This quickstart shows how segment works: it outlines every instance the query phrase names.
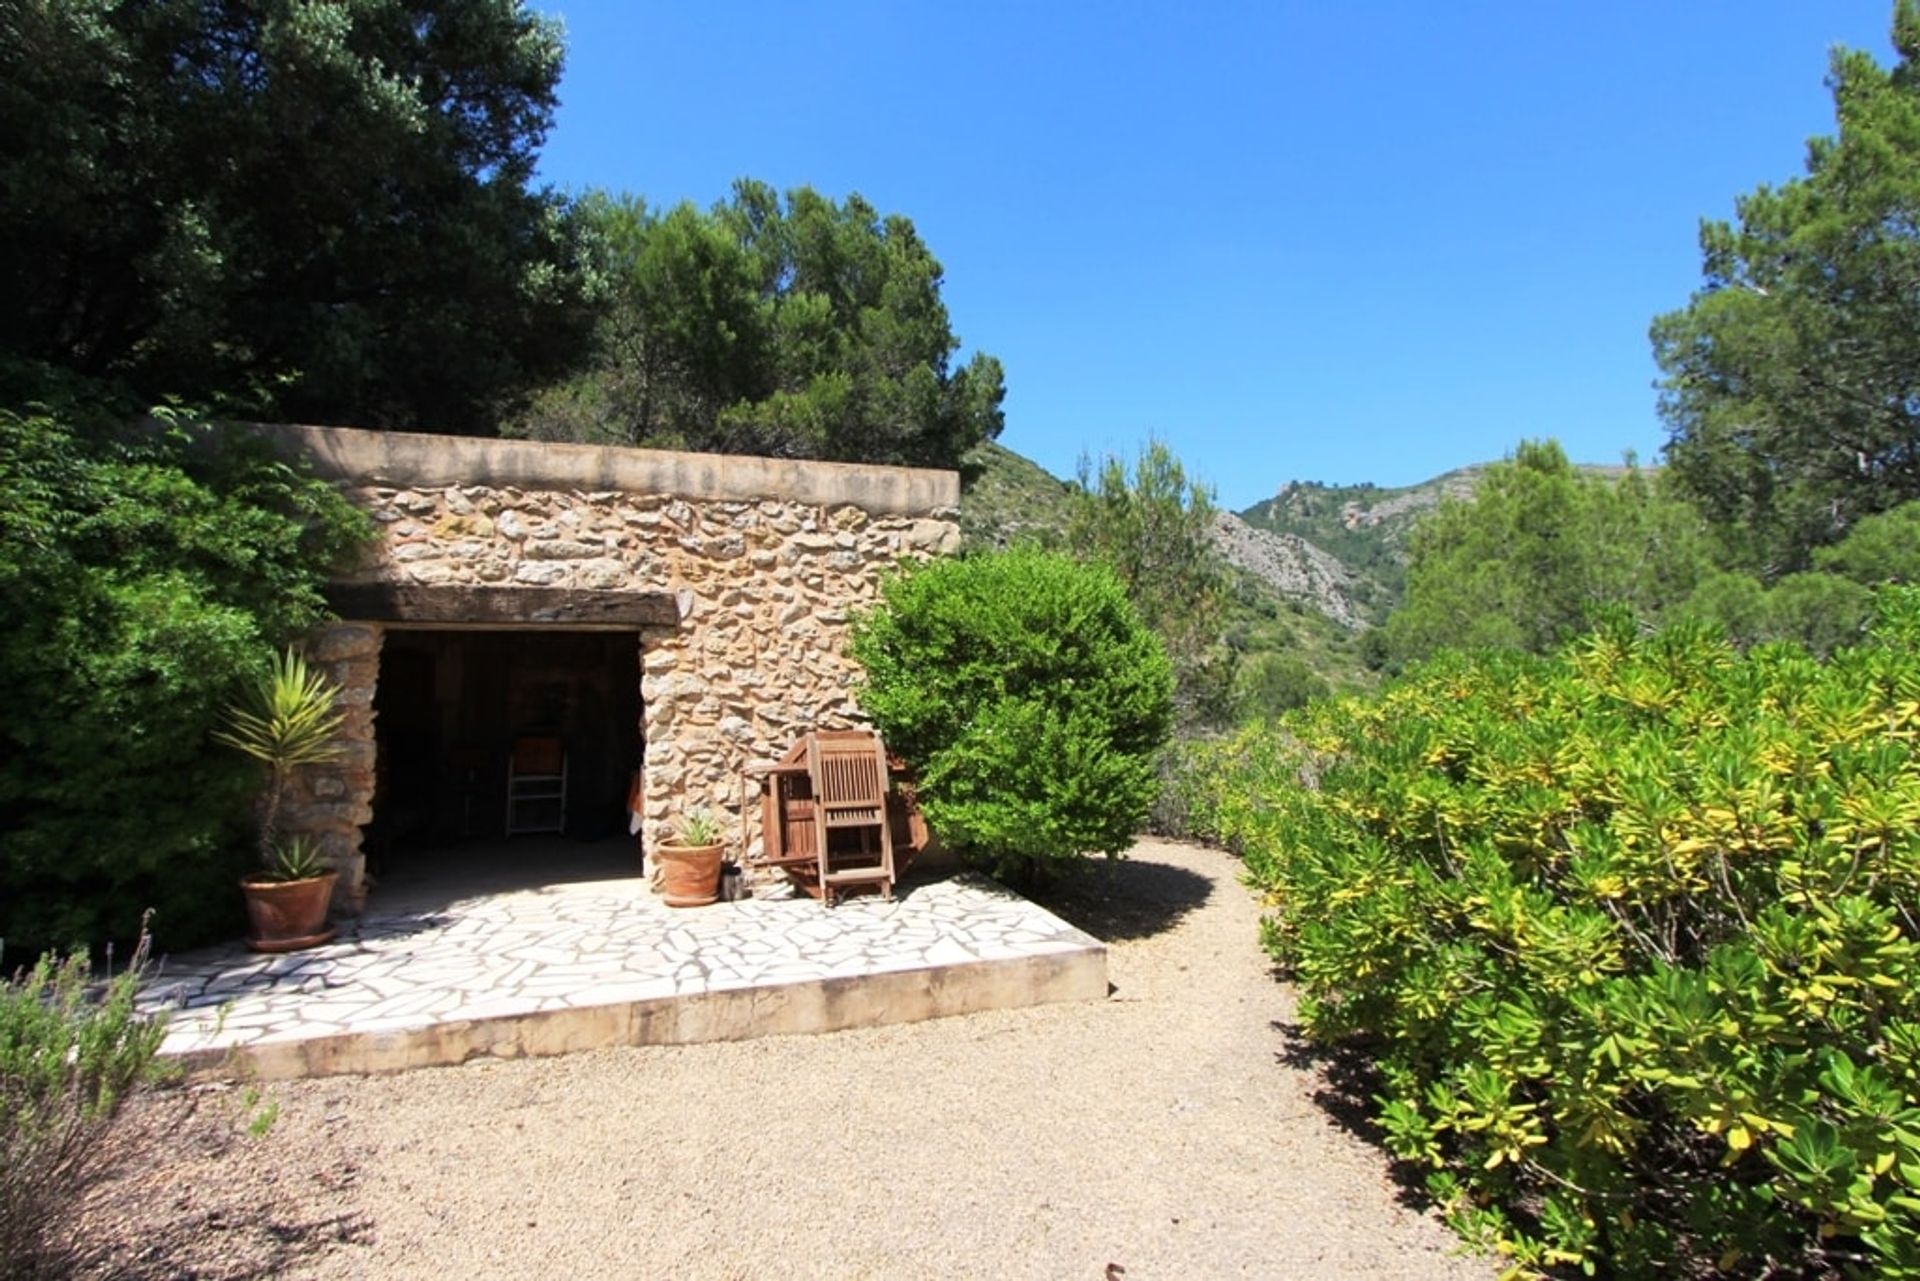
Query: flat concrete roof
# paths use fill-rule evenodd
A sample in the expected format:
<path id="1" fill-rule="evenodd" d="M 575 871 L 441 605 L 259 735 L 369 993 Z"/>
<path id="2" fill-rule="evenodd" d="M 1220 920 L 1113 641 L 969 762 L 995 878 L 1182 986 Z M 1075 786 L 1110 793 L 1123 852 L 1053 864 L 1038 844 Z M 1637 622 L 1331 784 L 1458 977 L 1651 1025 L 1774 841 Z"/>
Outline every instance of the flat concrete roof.
<path id="1" fill-rule="evenodd" d="M 727 501 L 788 500 L 828 506 L 851 505 L 873 514 L 921 516 L 959 504 L 959 475 L 947 470 L 653 450 L 622 447 L 285 424 L 249 424 L 250 428 L 285 450 L 306 456 L 322 477 L 356 484 L 412 488 L 441 488 L 453 485 L 658 495 Z"/>

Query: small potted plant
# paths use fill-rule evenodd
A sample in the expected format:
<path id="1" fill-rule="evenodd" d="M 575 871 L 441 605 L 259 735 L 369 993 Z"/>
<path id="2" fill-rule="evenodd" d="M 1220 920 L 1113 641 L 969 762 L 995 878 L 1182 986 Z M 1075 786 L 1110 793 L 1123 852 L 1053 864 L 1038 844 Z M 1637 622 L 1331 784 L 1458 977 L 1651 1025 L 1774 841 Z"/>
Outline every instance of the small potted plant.
<path id="1" fill-rule="evenodd" d="M 676 834 L 656 847 L 654 857 L 659 873 L 658 887 L 665 903 L 670 906 L 685 907 L 710 904 L 718 900 L 724 849 L 719 823 L 704 811 L 692 811 L 682 819 Z"/>
<path id="2" fill-rule="evenodd" d="M 297 835 L 281 839 L 278 824 L 294 769 L 335 759 L 341 751 L 334 736 L 344 717 L 335 707 L 336 687 L 324 674 L 309 667 L 303 657 L 290 648 L 275 656 L 247 697 L 227 708 L 227 728 L 214 738 L 264 763 L 268 776 L 259 804 L 259 847 L 263 870 L 241 879 L 251 926 L 249 946 L 258 951 L 291 951 L 329 941 L 336 932 L 325 923 L 337 872 L 326 866 L 313 839 Z"/>

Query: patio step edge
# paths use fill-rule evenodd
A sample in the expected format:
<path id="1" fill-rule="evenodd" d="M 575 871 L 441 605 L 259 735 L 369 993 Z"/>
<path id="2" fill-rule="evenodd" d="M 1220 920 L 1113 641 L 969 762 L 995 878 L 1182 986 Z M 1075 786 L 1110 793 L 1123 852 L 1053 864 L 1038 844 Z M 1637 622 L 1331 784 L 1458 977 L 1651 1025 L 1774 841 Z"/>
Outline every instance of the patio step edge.
<path id="1" fill-rule="evenodd" d="M 814 1034 L 1068 1001 L 1105 999 L 1109 993 L 1105 945 L 1083 934 L 1084 945 L 1049 952 L 829 977 L 786 981 L 430 1023 L 399 1029 L 352 1031 L 242 1045 L 191 1048 L 162 1054 L 195 1079 L 234 1077 L 262 1081 L 349 1074 L 371 1074 L 458 1064 L 479 1058 L 541 1057 L 609 1046 L 678 1045 L 769 1036 Z"/>

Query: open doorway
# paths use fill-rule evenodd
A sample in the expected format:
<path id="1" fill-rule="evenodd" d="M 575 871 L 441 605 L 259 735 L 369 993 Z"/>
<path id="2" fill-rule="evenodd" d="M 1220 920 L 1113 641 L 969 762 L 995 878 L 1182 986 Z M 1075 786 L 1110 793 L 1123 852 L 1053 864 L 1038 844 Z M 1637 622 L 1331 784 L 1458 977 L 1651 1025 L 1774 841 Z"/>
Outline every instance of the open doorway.
<path id="1" fill-rule="evenodd" d="M 481 890 L 638 873 L 640 863 L 626 824 L 629 786 L 643 756 L 639 635 L 634 632 L 392 629 L 384 636 L 375 703 L 376 777 L 373 821 L 366 832 L 370 871 L 377 885 L 418 891 L 420 882 L 455 872 Z"/>

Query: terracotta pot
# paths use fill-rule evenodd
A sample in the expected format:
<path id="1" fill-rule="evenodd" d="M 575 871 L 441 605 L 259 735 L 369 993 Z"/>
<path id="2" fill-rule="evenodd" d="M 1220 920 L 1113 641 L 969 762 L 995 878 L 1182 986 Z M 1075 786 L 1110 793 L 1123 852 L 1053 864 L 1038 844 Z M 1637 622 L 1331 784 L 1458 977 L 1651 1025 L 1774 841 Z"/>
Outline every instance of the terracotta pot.
<path id="1" fill-rule="evenodd" d="M 718 899 L 724 846 L 719 843 L 701 846 L 686 846 L 664 841 L 654 849 L 654 858 L 661 872 L 659 887 L 664 903 L 675 908 L 711 904 Z"/>
<path id="2" fill-rule="evenodd" d="M 250 877 L 240 881 L 251 925 L 248 947 L 263 952 L 286 952 L 320 944 L 332 939 L 337 931 L 325 923 L 338 872 L 328 871 L 318 876 L 288 882 Z"/>

